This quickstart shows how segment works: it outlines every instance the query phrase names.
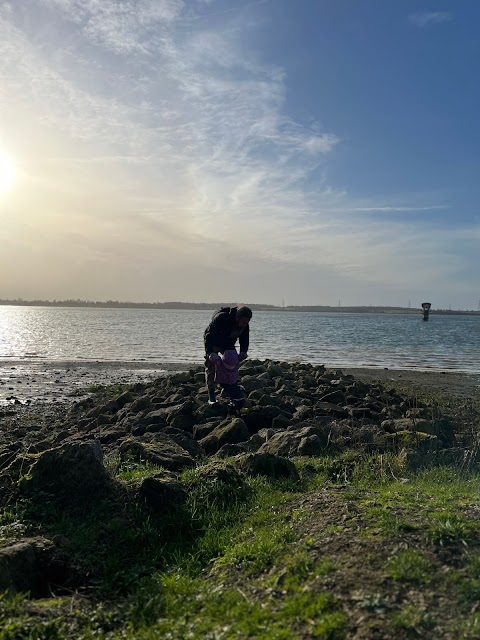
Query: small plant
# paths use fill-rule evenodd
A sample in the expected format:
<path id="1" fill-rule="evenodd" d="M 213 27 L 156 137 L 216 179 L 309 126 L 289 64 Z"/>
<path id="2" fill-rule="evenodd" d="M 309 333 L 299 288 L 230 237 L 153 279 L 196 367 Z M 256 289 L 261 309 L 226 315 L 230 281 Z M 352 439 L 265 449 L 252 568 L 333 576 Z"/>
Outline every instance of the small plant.
<path id="1" fill-rule="evenodd" d="M 472 534 L 472 524 L 467 520 L 452 513 L 441 513 L 432 515 L 432 520 L 429 531 L 429 538 L 436 544 L 443 546 L 455 544 L 462 544 L 467 547 L 468 541 Z"/>
<path id="2" fill-rule="evenodd" d="M 401 551 L 389 561 L 387 568 L 389 575 L 395 580 L 402 582 L 418 584 L 424 584 L 429 582 L 432 570 L 431 564 L 420 552 L 413 550 Z"/>
<path id="3" fill-rule="evenodd" d="M 408 605 L 392 615 L 392 621 L 395 627 L 405 630 L 410 636 L 417 637 L 422 637 L 425 631 L 432 629 L 435 625 L 434 621 L 429 613 L 416 607 L 413 605 Z"/>

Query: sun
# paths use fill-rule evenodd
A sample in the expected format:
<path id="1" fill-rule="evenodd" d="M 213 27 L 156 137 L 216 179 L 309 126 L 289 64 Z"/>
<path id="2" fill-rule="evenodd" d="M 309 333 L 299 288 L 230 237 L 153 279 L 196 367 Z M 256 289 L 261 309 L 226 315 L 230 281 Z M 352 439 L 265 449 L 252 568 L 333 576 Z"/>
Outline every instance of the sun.
<path id="1" fill-rule="evenodd" d="M 0 151 L 0 193 L 4 192 L 10 187 L 14 180 L 15 176 L 15 171 L 14 164 L 11 158 L 4 152 Z"/>

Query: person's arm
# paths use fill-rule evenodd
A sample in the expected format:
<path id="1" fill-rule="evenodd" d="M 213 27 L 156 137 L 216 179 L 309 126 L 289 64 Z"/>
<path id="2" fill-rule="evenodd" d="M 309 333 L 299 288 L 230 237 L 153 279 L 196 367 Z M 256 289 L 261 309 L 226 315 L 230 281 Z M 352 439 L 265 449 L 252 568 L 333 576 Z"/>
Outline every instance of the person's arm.
<path id="1" fill-rule="evenodd" d="M 212 362 L 216 363 L 221 361 L 221 357 L 216 353 L 212 352 L 209 356 L 210 357 L 208 359 Z"/>
<path id="2" fill-rule="evenodd" d="M 240 353 L 247 354 L 249 346 L 249 326 L 247 325 L 240 335 L 239 337 Z"/>
<path id="3" fill-rule="evenodd" d="M 239 359 L 238 357 L 240 363 L 247 359 L 247 353 L 241 352 L 240 351 L 239 357 Z"/>
<path id="4" fill-rule="evenodd" d="M 215 346 L 218 341 L 218 337 L 225 333 L 228 321 L 228 314 L 220 313 L 214 317 L 205 331 L 204 338 L 205 351 L 207 356 L 213 352 Z"/>

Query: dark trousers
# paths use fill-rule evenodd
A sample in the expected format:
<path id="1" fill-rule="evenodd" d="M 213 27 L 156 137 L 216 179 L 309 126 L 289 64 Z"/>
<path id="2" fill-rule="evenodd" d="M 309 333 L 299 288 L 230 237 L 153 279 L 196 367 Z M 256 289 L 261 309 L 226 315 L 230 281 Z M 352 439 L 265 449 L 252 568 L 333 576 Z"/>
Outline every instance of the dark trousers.
<path id="1" fill-rule="evenodd" d="M 244 394 L 241 387 L 238 383 L 232 384 L 222 384 L 221 382 L 220 387 L 224 390 L 224 394 L 231 400 L 239 400 L 244 398 Z"/>
<path id="2" fill-rule="evenodd" d="M 215 387 L 214 377 L 215 379 L 215 364 L 208 359 L 208 356 L 206 356 L 205 361 L 205 374 L 206 384 L 208 388 Z"/>

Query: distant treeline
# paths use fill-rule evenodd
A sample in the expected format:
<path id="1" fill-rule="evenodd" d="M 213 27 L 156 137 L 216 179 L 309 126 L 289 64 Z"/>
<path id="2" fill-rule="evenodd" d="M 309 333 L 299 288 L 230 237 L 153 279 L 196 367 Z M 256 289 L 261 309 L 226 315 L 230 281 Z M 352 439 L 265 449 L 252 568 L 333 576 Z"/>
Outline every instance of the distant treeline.
<path id="1" fill-rule="evenodd" d="M 115 301 L 111 300 L 103 301 L 93 301 L 78 299 L 56 300 L 24 300 L 20 298 L 12 300 L 6 299 L 0 301 L 0 305 L 28 306 L 59 307 L 118 308 L 198 310 L 214 310 L 222 307 L 237 306 L 237 302 L 209 303 L 165 302 L 157 302 L 153 303 L 141 302 Z M 313 312 L 357 313 L 402 314 L 408 313 L 413 314 L 423 313 L 421 309 L 400 307 L 361 306 L 328 306 L 324 305 L 308 306 L 279 306 L 263 304 L 248 304 L 255 311 Z M 480 315 L 480 311 L 467 310 L 431 309 L 431 315 Z"/>

